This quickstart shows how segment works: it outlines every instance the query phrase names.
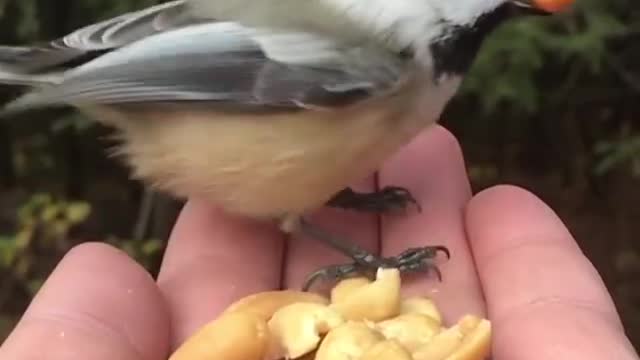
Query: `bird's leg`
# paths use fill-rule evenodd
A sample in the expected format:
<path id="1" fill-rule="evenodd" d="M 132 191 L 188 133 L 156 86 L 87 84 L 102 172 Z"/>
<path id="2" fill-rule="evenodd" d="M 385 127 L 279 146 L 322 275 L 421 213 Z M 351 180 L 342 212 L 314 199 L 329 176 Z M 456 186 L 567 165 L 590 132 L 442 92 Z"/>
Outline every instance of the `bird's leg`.
<path id="1" fill-rule="evenodd" d="M 328 233 L 303 219 L 299 219 L 298 228 L 302 233 L 314 239 L 325 243 L 352 259 L 352 263 L 328 266 L 319 269 L 310 274 L 303 286 L 303 291 L 308 291 L 315 282 L 322 279 L 337 281 L 355 275 L 362 275 L 373 276 L 378 268 L 396 268 L 402 272 L 435 272 L 440 280 L 441 274 L 435 262 L 438 252 L 443 252 L 449 259 L 450 255 L 448 248 L 441 246 L 434 246 L 409 249 L 394 257 L 385 258 L 374 255 L 351 242 Z"/>
<path id="2" fill-rule="evenodd" d="M 393 187 L 389 186 L 375 192 L 367 193 L 359 193 L 350 188 L 346 188 L 334 196 L 326 205 L 333 207 L 364 212 L 381 213 L 385 213 L 400 210 L 405 210 L 408 206 L 413 205 L 420 211 L 420 205 L 413 196 L 407 189 L 399 187 Z"/>

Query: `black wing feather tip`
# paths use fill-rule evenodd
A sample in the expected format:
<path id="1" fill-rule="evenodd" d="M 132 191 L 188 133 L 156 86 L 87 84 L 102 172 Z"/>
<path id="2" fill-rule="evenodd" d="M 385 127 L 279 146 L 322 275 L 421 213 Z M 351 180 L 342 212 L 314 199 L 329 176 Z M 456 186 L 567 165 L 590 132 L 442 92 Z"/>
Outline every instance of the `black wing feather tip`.
<path id="1" fill-rule="evenodd" d="M 22 47 L 0 46 L 0 65 L 10 66 L 14 70 L 28 73 L 45 72 L 60 69 L 69 69 L 90 61 L 104 54 L 151 35 L 202 21 L 193 18 L 187 10 L 186 0 L 177 0 L 128 13 L 81 28 L 60 38 L 47 42 L 36 44 L 30 47 Z"/>
<path id="2" fill-rule="evenodd" d="M 40 91 L 36 97 L 18 100 L 4 112 L 14 112 L 24 108 L 65 104 L 88 103 L 110 105 L 141 103 L 203 103 L 220 108 L 232 108 L 242 111 L 259 111 L 263 109 L 327 109 L 348 106 L 386 92 L 395 87 L 405 69 L 406 62 L 390 61 L 378 52 L 369 52 L 368 48 L 352 49 L 333 61 L 308 66 L 289 63 L 271 58 L 264 49 L 265 41 L 289 41 L 280 35 L 269 39 L 267 30 L 244 27 L 237 23 L 212 23 L 192 32 L 166 32 L 163 36 L 177 43 L 175 52 L 160 51 L 154 52 L 143 41 L 98 58 L 99 64 L 88 62 L 83 70 L 68 72 L 63 82 Z M 318 36 L 309 34 L 306 38 L 311 41 Z M 287 43 L 275 43 L 285 50 Z M 301 50 L 300 44 L 296 44 L 295 51 Z M 317 37 L 324 45 L 328 41 Z"/>

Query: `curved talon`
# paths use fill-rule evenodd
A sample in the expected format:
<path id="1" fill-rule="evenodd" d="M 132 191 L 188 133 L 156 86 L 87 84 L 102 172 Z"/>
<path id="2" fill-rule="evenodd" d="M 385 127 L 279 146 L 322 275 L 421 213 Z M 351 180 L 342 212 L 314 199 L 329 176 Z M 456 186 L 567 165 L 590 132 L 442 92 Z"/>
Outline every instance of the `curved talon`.
<path id="1" fill-rule="evenodd" d="M 418 213 L 421 214 L 423 210 L 421 204 L 416 201 L 413 202 L 415 206 Z"/>
<path id="2" fill-rule="evenodd" d="M 427 246 L 407 249 L 398 255 L 393 257 L 379 257 L 357 247 L 352 248 L 348 247 L 340 248 L 348 255 L 352 258 L 353 262 L 347 264 L 333 265 L 316 270 L 307 277 L 303 285 L 302 290 L 306 292 L 318 281 L 322 279 L 331 280 L 342 280 L 354 274 L 366 275 L 374 280 L 376 271 L 380 268 L 396 268 L 402 272 L 422 272 L 427 273 L 431 271 L 435 272 L 440 282 L 443 279 L 442 272 L 435 264 L 437 256 L 441 251 L 449 260 L 451 256 L 450 250 L 445 246 L 439 245 L 437 246 Z M 320 232 L 330 244 L 335 244 L 342 245 L 338 241 Z M 311 234 L 318 237 L 318 231 Z"/>
<path id="3" fill-rule="evenodd" d="M 321 278 L 326 277 L 326 274 L 323 273 L 323 269 L 321 269 L 314 272 L 308 276 L 307 277 L 304 282 L 301 290 L 304 292 L 308 292 L 312 286 L 314 284 Z"/>
<path id="4" fill-rule="evenodd" d="M 422 211 L 422 207 L 408 189 L 400 187 L 387 187 L 380 190 L 387 195 L 388 201 L 397 201 L 403 203 L 398 207 L 405 208 L 408 203 L 413 204 L 417 209 L 420 214 Z"/>
<path id="5" fill-rule="evenodd" d="M 443 278 L 441 270 L 437 266 L 433 266 L 431 267 L 427 267 L 427 271 L 431 270 L 436 273 L 439 282 L 442 282 Z"/>
<path id="6" fill-rule="evenodd" d="M 444 253 L 449 261 L 451 259 L 451 255 L 450 251 L 447 247 L 443 246 L 436 246 L 431 248 L 434 250 L 435 250 L 436 255 L 439 251 Z"/>
<path id="7" fill-rule="evenodd" d="M 349 188 L 344 189 L 328 202 L 329 206 L 367 212 L 382 213 L 388 213 L 399 210 L 406 210 L 412 203 L 421 214 L 422 207 L 408 189 L 395 186 L 387 186 L 375 192 L 367 193 L 358 193 Z"/>
<path id="8" fill-rule="evenodd" d="M 444 246 L 427 246 L 429 247 L 415 248 L 411 248 L 406 250 L 399 255 L 391 259 L 395 259 L 401 262 L 408 262 L 413 260 L 413 258 L 423 259 L 426 258 L 433 258 L 437 256 L 438 252 L 444 253 L 448 260 L 452 257 L 449 249 Z"/>
<path id="9" fill-rule="evenodd" d="M 302 287 L 302 291 L 308 292 L 312 285 L 321 279 L 332 279 L 334 280 L 343 279 L 354 273 L 358 272 L 359 264 L 355 263 L 351 263 L 352 264 L 333 265 L 318 269 L 309 275 L 304 282 Z"/>

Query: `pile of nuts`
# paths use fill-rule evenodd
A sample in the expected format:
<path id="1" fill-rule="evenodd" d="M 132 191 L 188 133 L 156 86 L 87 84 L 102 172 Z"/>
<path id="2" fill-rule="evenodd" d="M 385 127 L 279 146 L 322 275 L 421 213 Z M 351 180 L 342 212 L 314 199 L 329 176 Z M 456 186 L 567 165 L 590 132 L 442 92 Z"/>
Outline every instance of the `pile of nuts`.
<path id="1" fill-rule="evenodd" d="M 205 326 L 190 338 L 171 356 L 169 360 L 277 360 L 281 359 L 322 360 L 483 360 L 490 354 L 491 326 L 490 321 L 471 315 L 464 316 L 452 327 L 443 327 L 441 315 L 432 301 L 424 297 L 401 298 L 401 283 L 399 271 L 392 269 L 379 269 L 375 282 L 365 278 L 355 278 L 344 280 L 331 290 L 330 299 L 316 294 L 287 290 L 260 293 L 246 297 L 233 304 L 216 320 Z"/>

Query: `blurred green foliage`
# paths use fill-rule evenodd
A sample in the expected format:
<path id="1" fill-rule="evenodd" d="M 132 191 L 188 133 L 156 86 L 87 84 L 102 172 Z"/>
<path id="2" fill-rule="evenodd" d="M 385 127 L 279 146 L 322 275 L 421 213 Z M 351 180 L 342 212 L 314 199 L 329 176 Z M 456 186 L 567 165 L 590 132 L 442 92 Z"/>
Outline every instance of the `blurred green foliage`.
<path id="1" fill-rule="evenodd" d="M 466 100 L 465 105 L 482 110 L 481 114 L 475 114 L 473 123 L 462 119 L 465 133 L 473 137 L 484 132 L 479 128 L 490 126 L 504 126 L 503 117 L 509 117 L 512 124 L 507 125 L 512 131 L 509 135 L 516 139 L 529 136 L 532 125 L 551 113 L 556 124 L 566 120 L 557 118 L 572 112 L 593 111 L 588 118 L 576 119 L 581 123 L 571 129 L 601 125 L 591 129 L 596 141 L 588 151 L 597 158 L 591 165 L 595 174 L 602 175 L 620 165 L 629 165 L 634 169 L 639 151 L 635 134 L 637 121 L 630 119 L 626 121 L 615 120 L 601 124 L 597 113 L 636 101 L 640 95 L 640 4 L 633 0 L 579 0 L 573 12 L 552 18 L 536 18 L 515 21 L 506 25 L 487 41 L 463 87 L 458 98 Z M 626 136 L 619 136 L 622 130 Z M 558 128 L 562 131 L 562 123 Z"/>
<path id="2" fill-rule="evenodd" d="M 0 309 L 4 308 L 12 299 L 15 288 L 19 286 L 30 296 L 35 295 L 44 279 L 38 263 L 42 256 L 37 249 L 69 249 L 71 245 L 68 237 L 70 229 L 86 220 L 90 212 L 90 206 L 83 202 L 68 202 L 54 199 L 50 194 L 34 194 L 26 203 L 18 208 L 16 216 L 17 224 L 15 233 L 9 234 L 0 234 L 0 272 L 2 276 L 2 281 L 0 285 Z M 0 313 L 0 324 L 10 324 L 10 320 L 6 315 Z"/>
<path id="3" fill-rule="evenodd" d="M 445 124 L 461 139 L 476 189 L 506 181 L 528 185 L 563 213 L 603 275 L 622 312 L 633 341 L 640 345 L 640 301 L 639 284 L 631 281 L 627 275 L 639 267 L 619 259 L 637 259 L 640 246 L 634 244 L 639 214 L 634 211 L 634 193 L 640 171 L 640 2 L 636 0 L 578 0 L 576 10 L 568 15 L 515 21 L 501 28 L 485 45 L 460 93 L 443 117 Z M 137 226 L 142 191 L 139 184 L 129 180 L 127 170 L 104 153 L 111 144 L 109 131 L 93 124 L 77 113 L 69 111 L 47 111 L 24 116 L 10 123 L 0 123 L 0 339 L 16 321 L 32 295 L 66 251 L 82 241 L 99 240 L 119 246 L 153 272 L 157 269 L 166 236 L 155 235 L 132 240 L 131 230 Z M 146 0 L 0 0 L 0 44 L 22 44 L 51 39 L 94 21 L 159 2 Z M 0 88 L 0 102 L 16 95 L 18 90 Z M 587 214 L 584 204 L 591 209 Z"/>
<path id="4" fill-rule="evenodd" d="M 631 172 L 634 177 L 640 177 L 640 136 L 635 135 L 633 136 L 626 137 L 619 141 L 609 142 L 611 141 L 604 141 L 600 142 L 596 150 L 599 155 L 602 155 L 602 159 L 598 164 L 595 170 L 597 174 L 601 175 L 606 173 L 622 163 L 628 162 L 630 164 Z"/>
<path id="5" fill-rule="evenodd" d="M 623 37 L 634 31 L 633 26 L 640 26 L 640 17 L 637 24 L 626 24 L 618 14 L 629 10 L 632 0 L 622 0 L 605 2 L 594 0 L 581 0 L 577 5 L 574 12 L 570 15 L 559 16 L 553 19 L 535 18 L 513 22 L 490 38 L 475 64 L 472 74 L 466 80 L 463 93 L 477 97 L 485 112 L 491 117 L 501 105 L 508 105 L 514 110 L 531 114 L 536 112 L 549 103 L 563 102 L 577 94 L 570 94 L 575 88 L 575 83 L 589 76 L 597 76 L 607 71 L 607 59 L 614 55 L 608 47 L 609 42 L 618 37 Z M 547 71 L 554 65 L 554 74 L 563 68 L 562 77 L 554 79 L 541 79 L 540 75 L 542 71 Z"/>

